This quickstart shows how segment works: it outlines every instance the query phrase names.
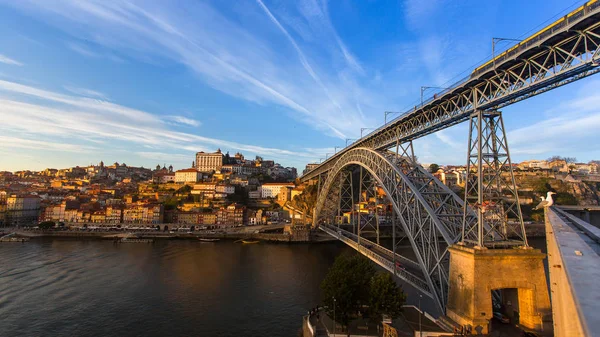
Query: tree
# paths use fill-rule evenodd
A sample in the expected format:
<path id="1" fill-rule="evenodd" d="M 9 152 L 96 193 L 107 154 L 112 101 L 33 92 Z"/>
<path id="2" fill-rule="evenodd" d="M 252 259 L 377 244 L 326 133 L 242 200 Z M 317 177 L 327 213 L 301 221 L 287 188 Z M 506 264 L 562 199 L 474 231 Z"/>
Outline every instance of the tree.
<path id="1" fill-rule="evenodd" d="M 363 304 L 368 304 L 369 300 L 371 279 L 375 274 L 375 270 L 368 259 L 356 253 L 351 254 L 345 254 L 338 256 L 321 284 L 324 296 L 324 303 L 327 307 L 327 314 L 333 318 L 334 298 L 335 300 L 336 320 L 347 326 L 351 319 L 351 315 L 360 310 Z"/>
<path id="2" fill-rule="evenodd" d="M 176 193 L 179 194 L 186 194 L 191 192 L 192 188 L 190 185 L 184 185 L 184 186 L 178 189 Z"/>
<path id="3" fill-rule="evenodd" d="M 429 172 L 433 173 L 437 172 L 440 168 L 438 164 L 437 164 L 434 163 L 429 166 Z"/>
<path id="4" fill-rule="evenodd" d="M 372 319 L 379 323 L 383 314 L 390 316 L 390 318 L 394 319 L 400 316 L 406 297 L 402 290 L 394 281 L 391 274 L 387 272 L 377 272 L 372 278 L 370 284 L 370 288 L 369 309 Z"/>
<path id="5" fill-rule="evenodd" d="M 578 205 L 577 198 L 571 194 L 567 192 L 558 192 L 554 197 L 555 204 L 560 205 Z"/>
<path id="6" fill-rule="evenodd" d="M 577 161 L 576 157 L 563 157 L 556 155 L 553 156 L 547 159 L 548 162 L 560 161 L 561 160 L 565 161 L 567 163 L 574 163 Z"/>
<path id="7" fill-rule="evenodd" d="M 535 180 L 532 184 L 533 191 L 541 195 L 545 195 L 546 193 L 552 189 L 547 178 L 542 178 L 538 180 Z"/>

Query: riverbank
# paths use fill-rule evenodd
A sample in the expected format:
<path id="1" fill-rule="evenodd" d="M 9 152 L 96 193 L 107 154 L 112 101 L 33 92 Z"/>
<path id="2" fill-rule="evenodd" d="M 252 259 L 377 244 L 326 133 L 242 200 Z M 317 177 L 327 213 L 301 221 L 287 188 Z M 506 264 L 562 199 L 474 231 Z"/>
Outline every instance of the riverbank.
<path id="1" fill-rule="evenodd" d="M 210 239 L 237 240 L 250 239 L 271 242 L 296 243 L 314 243 L 335 241 L 336 239 L 325 234 L 316 231 L 307 238 L 306 236 L 296 236 L 284 233 L 257 233 L 237 232 L 229 233 L 225 232 L 221 233 L 212 233 L 199 231 L 190 233 L 173 233 L 158 231 L 122 232 L 108 231 L 90 231 L 68 230 L 63 231 L 53 230 L 34 230 L 10 229 L 4 232 L 0 231 L 0 237 L 5 234 L 14 233 L 20 237 L 33 238 L 64 238 L 94 240 L 113 240 L 122 238 L 134 234 L 137 238 L 160 240 L 189 240 L 196 241 L 200 238 Z"/>
<path id="2" fill-rule="evenodd" d="M 266 233 L 262 232 L 258 229 L 248 227 L 243 229 L 237 229 L 229 232 L 225 231 L 219 232 L 212 231 L 176 232 L 154 231 L 109 231 L 87 230 L 32 230 L 20 228 L 0 228 L 0 237 L 6 234 L 13 233 L 21 237 L 31 238 L 40 237 L 71 238 L 106 240 L 112 240 L 125 237 L 134 234 L 139 238 L 161 240 L 198 240 L 198 238 L 230 240 L 234 240 L 250 239 L 271 242 L 296 243 L 315 243 L 336 241 L 336 239 L 320 231 L 316 230 L 311 231 L 308 235 L 291 235 L 287 233 Z M 528 238 L 540 238 L 545 237 L 545 227 L 543 223 L 541 224 L 526 224 L 526 232 Z M 381 239 L 392 239 L 382 234 Z"/>

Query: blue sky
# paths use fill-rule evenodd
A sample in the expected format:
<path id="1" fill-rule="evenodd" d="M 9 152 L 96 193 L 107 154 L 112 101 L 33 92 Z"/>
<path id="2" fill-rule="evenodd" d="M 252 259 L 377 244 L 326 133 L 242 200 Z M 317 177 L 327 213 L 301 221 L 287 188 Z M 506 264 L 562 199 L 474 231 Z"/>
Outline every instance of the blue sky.
<path id="1" fill-rule="evenodd" d="M 284 165 L 300 168 L 345 144 L 345 138 L 358 138 L 361 127 L 376 127 L 383 123 L 383 111 L 403 111 L 419 102 L 420 86 L 443 86 L 463 76 L 491 55 L 491 37 L 519 38 L 528 35 L 571 6 L 563 0 L 509 1 L 459 1 L 443 0 L 367 1 L 251 0 L 229 1 L 60 1 L 0 0 L 0 170 L 39 169 L 116 161 L 138 166 L 152 167 L 159 163 L 171 163 L 177 168 L 190 167 L 195 152 L 222 150 L 272 158 Z M 547 158 L 553 154 L 575 156 L 582 162 L 600 158 L 597 133 L 600 127 L 600 78 L 592 77 L 503 109 L 513 161 Z M 423 163 L 463 164 L 466 160 L 466 123 L 415 141 L 416 154 Z"/>

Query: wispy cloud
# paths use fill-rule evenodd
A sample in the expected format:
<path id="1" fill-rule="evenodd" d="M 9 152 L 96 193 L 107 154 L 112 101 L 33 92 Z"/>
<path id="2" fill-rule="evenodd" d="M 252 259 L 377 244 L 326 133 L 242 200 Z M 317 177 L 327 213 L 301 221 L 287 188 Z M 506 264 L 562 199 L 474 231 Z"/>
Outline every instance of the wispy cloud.
<path id="1" fill-rule="evenodd" d="M 6 64 L 19 66 L 23 66 L 23 63 L 20 62 L 10 58 L 4 55 L 0 54 L 0 63 L 4 63 Z"/>
<path id="2" fill-rule="evenodd" d="M 512 153 L 524 155 L 549 155 L 564 153 L 573 153 L 581 151 L 591 151 L 597 143 L 597 135 L 600 128 L 600 81 L 595 81 L 588 84 L 575 98 L 567 100 L 548 111 L 547 115 L 553 117 L 542 118 L 534 124 L 516 129 L 508 133 L 507 137 L 513 146 Z"/>
<path id="3" fill-rule="evenodd" d="M 75 87 L 71 86 L 64 86 L 65 89 L 75 94 L 87 97 L 98 98 L 105 100 L 108 100 L 108 97 L 104 94 L 100 92 L 97 91 L 84 88 Z"/>
<path id="4" fill-rule="evenodd" d="M 155 159 L 161 156 L 150 153 L 167 154 L 174 151 L 185 151 L 191 153 L 201 150 L 220 148 L 241 151 L 254 155 L 265 155 L 284 162 L 313 160 L 319 155 L 308 151 L 297 151 L 239 143 L 172 130 L 164 120 L 174 120 L 192 125 L 200 122 L 180 116 L 162 116 L 104 101 L 82 97 L 61 94 L 7 81 L 0 80 L 0 116 L 3 122 L 0 126 L 0 133 L 4 135 L 0 142 L 7 144 L 17 144 L 18 147 L 32 149 L 36 147 L 68 152 L 87 151 L 97 151 L 96 147 L 87 144 L 99 142 L 115 141 L 122 146 L 127 146 L 133 149 L 137 146 L 155 149 L 156 151 L 137 151 L 141 157 Z M 31 135 L 32 139 L 27 139 L 16 135 Z M 54 143 L 38 139 L 55 139 Z M 181 154 L 175 154 L 174 158 L 183 158 Z M 64 142 L 55 142 L 62 138 Z"/>
<path id="5" fill-rule="evenodd" d="M 171 116 L 167 116 L 163 117 L 163 119 L 169 122 L 182 125 L 192 126 L 197 127 L 201 125 L 199 121 L 189 118 L 183 116 L 169 115 Z"/>
<path id="6" fill-rule="evenodd" d="M 50 151 L 71 152 L 79 153 L 88 152 L 94 150 L 98 149 L 90 146 L 83 146 L 75 144 L 61 143 L 44 140 L 23 138 L 22 137 L 0 136 L 0 143 L 5 144 L 10 144 L 11 148 L 34 150 Z"/>
<path id="7" fill-rule="evenodd" d="M 147 152 L 142 151 L 138 152 L 135 152 L 136 155 L 142 158 L 160 161 L 163 161 L 171 163 L 174 162 L 180 162 L 184 163 L 193 161 L 193 157 L 188 154 L 179 154 L 159 152 Z"/>
<path id="8" fill-rule="evenodd" d="M 81 55 L 88 57 L 96 58 L 100 58 L 102 56 L 101 55 L 94 52 L 87 48 L 82 45 L 71 42 L 69 42 L 68 44 L 67 42 L 67 47 L 73 51 Z"/>
<path id="9" fill-rule="evenodd" d="M 254 18 L 227 18 L 217 8 L 205 3 L 190 3 L 185 9 L 169 6 L 164 2 L 153 3 L 133 1 L 86 2 L 72 1 L 50 4 L 43 1 L 30 0 L 36 7 L 36 13 L 72 35 L 79 41 L 86 41 L 146 62 L 150 59 L 170 60 L 185 65 L 209 85 L 227 94 L 263 105 L 276 104 L 293 112 L 298 120 L 337 138 L 353 137 L 358 133 L 356 125 L 374 125 L 376 119 L 357 110 L 357 103 L 367 112 L 384 112 L 388 99 L 375 88 L 371 89 L 356 78 L 367 72 L 335 31 L 328 17 L 327 8 L 311 1 L 299 1 L 286 4 L 287 8 L 269 8 L 264 1 L 243 4 L 251 11 L 261 11 L 271 20 L 257 26 Z M 290 23 L 283 14 L 287 9 L 299 12 L 308 33 L 318 37 L 309 44 L 296 39 L 288 29 Z M 99 57 L 99 53 L 79 43 L 68 45 L 73 50 L 89 57 Z M 272 39 L 274 31 L 279 31 L 290 47 L 281 48 L 281 38 Z M 32 10 L 24 1 L 12 5 L 27 11 Z M 311 5 L 316 10 L 312 16 Z M 329 54 L 329 59 L 322 57 Z"/>
<path id="10" fill-rule="evenodd" d="M 108 53 L 101 53 L 93 51 L 89 48 L 83 45 L 73 42 L 69 42 L 65 45 L 70 49 L 75 52 L 86 57 L 93 58 L 104 58 L 109 59 L 115 62 L 120 63 L 124 62 L 123 59 L 112 54 Z"/>

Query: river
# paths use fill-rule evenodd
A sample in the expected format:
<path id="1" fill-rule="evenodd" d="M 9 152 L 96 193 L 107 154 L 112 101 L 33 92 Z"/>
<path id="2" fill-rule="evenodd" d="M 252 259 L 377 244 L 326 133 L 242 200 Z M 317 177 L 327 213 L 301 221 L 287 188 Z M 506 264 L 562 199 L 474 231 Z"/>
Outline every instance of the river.
<path id="1" fill-rule="evenodd" d="M 191 241 L 159 241 L 152 244 L 115 244 L 105 241 L 47 240 L 31 240 L 26 243 L 0 243 L 0 336 L 268 336 L 296 336 L 301 326 L 301 315 L 319 303 L 320 295 L 319 285 L 336 256 L 343 251 L 351 250 L 340 243 L 314 244 L 243 244 L 230 242 L 202 243 Z"/>
<path id="2" fill-rule="evenodd" d="M 321 295 L 319 285 L 337 255 L 351 249 L 338 242 L 318 244 L 244 244 L 225 241 L 214 243 L 203 243 L 192 241 L 158 241 L 153 244 L 117 244 L 107 241 L 85 241 L 53 239 L 39 239 L 24 243 L 0 243 L 0 336 L 241 336 L 296 336 L 301 326 L 301 317 L 309 309 L 320 303 Z M 415 302 L 418 297 L 412 288 L 405 287 L 410 302 Z"/>

